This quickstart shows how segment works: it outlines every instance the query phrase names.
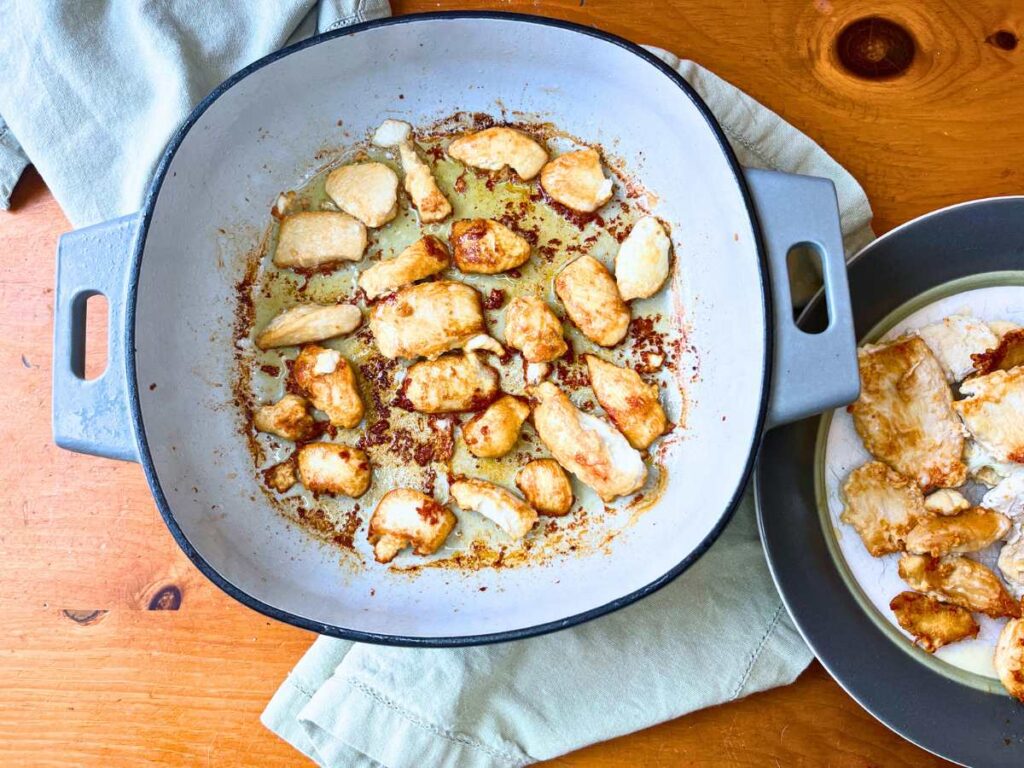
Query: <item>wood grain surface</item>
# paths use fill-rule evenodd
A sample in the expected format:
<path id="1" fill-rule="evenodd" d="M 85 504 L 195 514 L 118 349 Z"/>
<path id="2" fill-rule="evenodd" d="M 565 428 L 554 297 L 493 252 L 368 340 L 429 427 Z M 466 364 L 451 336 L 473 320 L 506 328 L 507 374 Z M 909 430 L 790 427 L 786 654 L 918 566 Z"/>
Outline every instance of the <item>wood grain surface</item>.
<path id="1" fill-rule="evenodd" d="M 0 764 L 41 766 L 206 765 L 297 766 L 307 762 L 257 722 L 265 702 L 313 639 L 309 634 L 269 620 L 233 602 L 204 580 L 176 546 L 155 509 L 138 466 L 65 453 L 51 443 L 49 403 L 54 251 L 58 235 L 69 226 L 38 176 L 31 172 L 19 183 L 12 212 L 0 214 L 0 355 L 6 376 L 0 395 L 0 603 Z M 1018 0 L 739 0 L 711 3 L 700 0 L 554 0 L 440 3 L 392 0 L 396 13 L 459 7 L 525 11 L 574 20 L 691 57 L 738 85 L 811 135 L 862 182 L 873 204 L 879 233 L 932 209 L 971 198 L 1024 192 L 1024 41 L 1024 5 Z M 898 738 L 865 714 L 815 663 L 794 685 L 692 715 L 555 760 L 560 766 L 937 766 L 946 764 Z M 90 365 L 101 367 L 103 328 L 90 332 Z"/>

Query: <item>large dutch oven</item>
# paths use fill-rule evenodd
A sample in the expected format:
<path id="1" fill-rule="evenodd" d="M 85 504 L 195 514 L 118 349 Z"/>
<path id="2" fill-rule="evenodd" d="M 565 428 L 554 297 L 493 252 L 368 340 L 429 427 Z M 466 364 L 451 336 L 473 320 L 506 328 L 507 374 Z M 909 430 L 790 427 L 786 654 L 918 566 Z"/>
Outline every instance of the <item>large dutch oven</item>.
<path id="1" fill-rule="evenodd" d="M 696 561 L 724 528 L 746 484 L 764 429 L 852 401 L 859 392 L 854 341 L 834 188 L 827 180 L 741 169 L 708 108 L 678 74 L 637 45 L 589 28 L 527 16 L 447 13 L 382 20 L 338 31 L 273 54 L 238 73 L 205 98 L 170 141 L 139 213 L 65 235 L 59 245 L 55 332 L 53 417 L 55 441 L 67 449 L 141 463 L 160 511 L 178 543 L 202 572 L 230 595 L 269 616 L 322 633 L 375 642 L 442 646 L 507 640 L 567 627 L 627 605 L 667 584 Z M 380 568 L 340 569 L 337 554 L 288 524 L 260 492 L 231 392 L 235 287 L 245 268 L 240 254 L 257 241 L 278 192 L 293 187 L 319 149 L 339 139 L 338 118 L 352 136 L 361 136 L 391 115 L 419 123 L 459 110 L 493 112 L 499 102 L 510 110 L 542 115 L 570 133 L 612 148 L 660 199 L 656 214 L 682 227 L 672 305 L 686 314 L 687 341 L 700 355 L 700 374 L 687 385 L 686 425 L 672 460 L 666 494 L 606 553 L 570 559 L 553 566 L 468 574 L 428 569 L 411 579 Z M 797 244 L 811 244 L 821 255 L 831 323 L 818 335 L 805 334 L 792 323 L 786 255 Z M 96 380 L 82 378 L 85 299 L 98 293 L 107 297 L 110 313 L 109 368 Z"/>

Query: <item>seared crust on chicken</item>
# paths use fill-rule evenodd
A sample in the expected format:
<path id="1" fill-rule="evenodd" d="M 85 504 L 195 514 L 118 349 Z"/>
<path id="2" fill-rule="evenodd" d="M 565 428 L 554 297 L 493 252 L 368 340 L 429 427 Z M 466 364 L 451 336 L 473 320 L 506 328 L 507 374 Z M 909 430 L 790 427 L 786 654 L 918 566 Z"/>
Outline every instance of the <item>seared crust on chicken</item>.
<path id="1" fill-rule="evenodd" d="M 646 384 L 636 371 L 609 363 L 593 355 L 585 355 L 592 387 L 598 402 L 635 449 L 644 450 L 669 429 L 669 424 L 660 401 L 660 392 L 658 384 Z"/>
<path id="2" fill-rule="evenodd" d="M 594 148 L 587 148 L 563 154 L 547 163 L 541 171 L 541 185 L 548 196 L 557 202 L 579 212 L 590 213 L 595 211 L 611 199 L 613 192 L 613 183 L 611 179 L 604 176 L 599 153 Z"/>
<path id="3" fill-rule="evenodd" d="M 440 548 L 457 522 L 457 518 L 452 512 L 424 493 L 408 488 L 390 490 L 381 498 L 370 519 L 368 530 L 368 539 L 374 548 L 375 559 L 382 563 L 390 562 L 405 546 L 411 546 L 417 555 L 430 555 Z"/>
<path id="4" fill-rule="evenodd" d="M 1010 621 L 1004 626 L 997 641 L 993 662 L 1000 680 L 1008 692 L 1024 704 L 1024 620 L 1018 618 Z"/>
<path id="5" fill-rule="evenodd" d="M 479 458 L 498 458 L 508 453 L 515 445 L 518 440 L 521 427 L 530 414 L 530 408 L 522 399 L 509 395 L 503 395 L 486 409 L 469 420 L 462 428 L 463 438 L 470 453 Z"/>
<path id="6" fill-rule="evenodd" d="M 1018 328 L 1013 328 L 1002 334 L 997 343 L 991 348 L 979 354 L 972 355 L 972 361 L 976 370 L 979 375 L 984 375 L 997 370 L 1009 370 L 1018 366 L 1024 365 L 1024 329 Z"/>
<path id="7" fill-rule="evenodd" d="M 263 349 L 304 344 L 308 342 L 319 341 L 347 334 L 358 328 L 362 321 L 362 316 L 358 307 L 351 304 L 336 304 L 332 305 L 304 304 L 285 310 L 274 317 L 257 337 L 256 342 L 257 346 Z"/>
<path id="8" fill-rule="evenodd" d="M 614 280 L 602 263 L 589 255 L 584 255 L 572 262 L 559 273 L 555 280 L 555 291 L 562 302 L 571 321 L 592 341 L 600 346 L 611 347 L 621 342 L 627 332 L 630 320 L 630 310 L 619 294 Z"/>
<path id="9" fill-rule="evenodd" d="M 966 480 L 966 467 L 962 461 L 964 438 L 960 423 L 952 409 L 952 395 L 941 368 L 925 342 L 915 335 L 884 344 L 865 346 L 858 353 L 862 389 L 859 399 L 850 407 L 855 427 L 869 452 L 921 486 L 926 491 L 939 487 L 958 487 Z"/>
<path id="10" fill-rule="evenodd" d="M 560 320 L 542 299 L 531 296 L 518 296 L 511 301 L 505 311 L 505 342 L 520 351 L 527 363 L 545 363 L 550 362 L 564 355 L 568 348 L 563 336 L 563 330 Z"/>
<path id="11" fill-rule="evenodd" d="M 450 485 L 450 496 L 460 508 L 474 511 L 489 519 L 513 539 L 522 539 L 537 522 L 537 512 L 531 506 L 507 489 L 486 481 L 475 479 L 461 479 Z"/>
<path id="12" fill-rule="evenodd" d="M 355 428 L 363 418 L 364 410 L 353 371 L 348 361 L 335 350 L 308 344 L 303 348 L 293 364 L 292 373 L 295 382 L 317 408 L 325 413 L 334 427 Z"/>
<path id="13" fill-rule="evenodd" d="M 358 284 L 369 299 L 373 299 L 402 287 L 416 282 L 441 271 L 449 265 L 449 255 L 447 247 L 442 240 L 432 235 L 426 235 L 408 246 L 394 259 L 381 261 L 369 267 L 360 274 Z"/>
<path id="14" fill-rule="evenodd" d="M 308 403 L 305 398 L 294 394 L 287 394 L 276 403 L 261 406 L 253 415 L 253 424 L 258 431 L 276 435 L 287 440 L 296 441 L 307 439 L 316 433 L 316 424 L 308 409 Z"/>
<path id="15" fill-rule="evenodd" d="M 929 653 L 933 653 L 942 646 L 968 638 L 976 637 L 980 629 L 971 612 L 962 607 L 943 603 L 926 595 L 905 590 L 890 601 L 890 607 L 902 628 L 914 636 L 916 644 Z"/>
<path id="16" fill-rule="evenodd" d="M 652 296 L 661 288 L 669 274 L 671 242 L 661 223 L 654 216 L 644 216 L 635 223 L 620 247 L 615 260 L 615 277 L 620 295 L 624 301 Z"/>
<path id="17" fill-rule="evenodd" d="M 941 601 L 959 605 L 969 610 L 982 613 L 994 618 L 1007 616 L 1020 617 L 1020 605 L 1009 594 L 997 576 L 983 564 L 961 556 L 948 556 L 936 558 L 925 555 L 903 554 L 899 562 L 899 575 L 911 588 Z"/>
<path id="18" fill-rule="evenodd" d="M 442 280 L 404 287 L 372 307 L 369 321 L 378 349 L 384 357 L 414 359 L 421 356 L 433 358 L 447 351 L 461 347 L 474 336 L 486 333 L 480 296 L 475 289 L 462 283 Z"/>
<path id="19" fill-rule="evenodd" d="M 263 472 L 266 484 L 271 488 L 280 493 L 284 493 L 294 486 L 298 481 L 296 459 L 294 455 L 286 460 L 269 468 Z"/>
<path id="20" fill-rule="evenodd" d="M 344 212 L 358 219 L 369 227 L 377 228 L 394 219 L 398 212 L 397 203 L 398 178 L 396 173 L 385 164 L 377 162 L 366 162 L 342 166 L 328 174 L 325 186 L 326 193 Z"/>
<path id="21" fill-rule="evenodd" d="M 541 145 L 527 135 L 510 128 L 498 126 L 462 136 L 451 142 L 447 150 L 449 156 L 472 167 L 489 171 L 498 171 L 507 166 L 511 167 L 522 180 L 530 180 L 538 173 L 547 161 L 548 155 Z"/>
<path id="22" fill-rule="evenodd" d="M 987 547 L 1006 536 L 1011 526 L 1010 519 L 998 512 L 978 507 L 952 516 L 927 517 L 920 520 L 906 537 L 906 551 L 917 554 L 929 554 L 933 556 L 956 553 L 965 553 L 978 551 Z"/>
<path id="23" fill-rule="evenodd" d="M 902 550 L 907 536 L 919 521 L 929 516 L 929 512 L 925 509 L 920 489 L 913 483 L 881 462 L 873 461 L 863 465 L 852 472 L 842 487 L 844 507 L 839 519 L 855 528 L 871 556 L 878 557 Z"/>
<path id="24" fill-rule="evenodd" d="M 530 245 L 526 240 L 503 224 L 494 220 L 477 218 L 460 220 L 453 222 L 450 237 L 455 265 L 464 273 L 494 274 L 516 268 L 525 263 L 530 258 Z"/>
<path id="25" fill-rule="evenodd" d="M 972 358 L 996 345 L 997 337 L 985 322 L 968 315 L 952 315 L 939 322 L 920 328 L 917 332 L 929 347 L 942 367 L 949 382 L 958 382 L 974 371 L 975 365 Z"/>
<path id="26" fill-rule="evenodd" d="M 428 164 L 419 157 L 413 139 L 411 125 L 402 121 L 386 119 L 374 134 L 373 143 L 383 147 L 397 147 L 405 175 L 404 188 L 419 212 L 421 223 L 431 223 L 441 221 L 449 215 L 452 209 L 450 204 L 438 187 Z"/>
<path id="27" fill-rule="evenodd" d="M 570 480 L 561 466 L 553 459 L 535 459 L 526 464 L 516 475 L 515 483 L 527 500 L 540 514 L 551 516 L 563 516 L 570 511 L 574 498 Z"/>
<path id="28" fill-rule="evenodd" d="M 1024 365 L 1008 370 L 997 370 L 983 376 L 975 376 L 962 383 L 959 391 L 967 397 L 954 403 L 954 407 L 961 417 L 975 440 L 997 461 L 1024 462 Z"/>
<path id="29" fill-rule="evenodd" d="M 924 506 L 928 511 L 938 515 L 955 515 L 970 508 L 972 504 L 959 492 L 952 489 L 940 489 L 927 496 L 924 500 Z"/>
<path id="30" fill-rule="evenodd" d="M 318 442 L 301 445 L 297 452 L 299 476 L 303 485 L 309 490 L 315 493 L 324 493 L 358 498 L 368 489 L 371 479 L 371 465 L 367 456 L 361 449 L 333 443 Z"/>
<path id="31" fill-rule="evenodd" d="M 410 366 L 400 389 L 399 401 L 412 410 L 431 414 L 460 412 L 478 410 L 493 402 L 499 395 L 500 378 L 497 370 L 481 361 L 475 353 L 466 352 L 446 355 L 435 360 L 421 361 Z"/>
<path id="32" fill-rule="evenodd" d="M 274 265 L 280 268 L 294 268 L 309 269 L 340 261 L 357 261 L 361 259 L 367 245 L 366 228 L 361 222 L 345 213 L 328 211 L 308 211 L 285 216 L 281 222 L 277 246 L 273 258 Z"/>

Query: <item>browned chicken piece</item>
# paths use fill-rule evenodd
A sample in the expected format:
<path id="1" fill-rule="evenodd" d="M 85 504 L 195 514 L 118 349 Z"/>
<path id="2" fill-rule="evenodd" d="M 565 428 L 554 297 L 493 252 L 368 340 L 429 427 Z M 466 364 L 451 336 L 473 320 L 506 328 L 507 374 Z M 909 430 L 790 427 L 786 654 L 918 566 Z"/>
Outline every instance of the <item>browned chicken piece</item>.
<path id="1" fill-rule="evenodd" d="M 457 522 L 456 515 L 429 496 L 413 489 L 402 488 L 389 491 L 381 498 L 370 519 L 368 530 L 368 538 L 374 549 L 375 560 L 382 563 L 390 562 L 404 547 L 411 546 L 417 555 L 428 555 L 438 551 Z"/>
<path id="2" fill-rule="evenodd" d="M 340 167 L 328 175 L 325 186 L 326 193 L 344 212 L 358 219 L 368 227 L 378 228 L 394 219 L 398 212 L 397 201 L 398 178 L 396 173 L 385 164 L 377 162 L 365 162 Z"/>
<path id="3" fill-rule="evenodd" d="M 512 168 L 522 180 L 529 180 L 536 176 L 547 161 L 548 155 L 541 145 L 527 135 L 513 129 L 499 126 L 462 136 L 452 141 L 447 150 L 449 156 L 472 167 L 489 171 L 498 171 L 507 166 Z"/>
<path id="4" fill-rule="evenodd" d="M 959 605 L 971 611 L 983 613 L 993 618 L 1008 616 L 1016 618 L 1021 616 L 1019 603 L 1011 597 L 996 574 L 982 564 L 961 556 L 947 556 L 940 558 L 906 553 L 901 556 L 898 567 L 899 575 L 911 588 L 941 601 Z"/>
<path id="5" fill-rule="evenodd" d="M 475 353 L 460 353 L 443 356 L 433 361 L 421 361 L 410 366 L 400 388 L 399 401 L 412 410 L 430 414 L 472 411 L 483 408 L 495 400 L 499 394 L 500 377 L 496 370 L 479 359 Z"/>
<path id="6" fill-rule="evenodd" d="M 975 354 L 981 352 L 997 343 L 997 337 L 986 323 L 970 315 L 956 314 L 944 318 L 940 321 L 918 329 L 917 333 L 927 344 L 951 383 L 960 381 L 974 371 L 975 366 L 972 360 Z"/>
<path id="7" fill-rule="evenodd" d="M 1018 366 L 1024 365 L 1024 329 L 1014 328 L 1001 335 L 996 346 L 980 354 L 971 355 L 976 370 L 979 375 L 985 375 L 997 370 L 1009 370 Z"/>
<path id="8" fill-rule="evenodd" d="M 324 493 L 358 498 L 368 489 L 371 479 L 371 465 L 367 456 L 361 449 L 338 444 L 322 442 L 303 444 L 297 451 L 299 476 L 302 483 L 307 489 L 315 493 Z"/>
<path id="9" fill-rule="evenodd" d="M 518 441 L 520 430 L 530 413 L 530 407 L 519 398 L 509 395 L 503 395 L 486 409 L 469 420 L 462 428 L 463 438 L 470 453 L 479 458 L 498 458 L 508 453 Z"/>
<path id="10" fill-rule="evenodd" d="M 405 122 L 389 119 L 384 121 L 374 134 L 373 143 L 379 146 L 397 148 L 405 175 L 404 188 L 419 212 L 421 223 L 432 223 L 441 221 L 451 213 L 452 209 L 450 204 L 438 187 L 428 164 L 419 157 L 413 138 L 411 125 Z"/>
<path id="11" fill-rule="evenodd" d="M 290 441 L 298 441 L 310 438 L 316 431 L 316 424 L 308 409 L 307 399 L 294 394 L 287 394 L 276 403 L 260 406 L 253 416 L 253 423 L 258 431 L 272 434 Z"/>
<path id="12" fill-rule="evenodd" d="M 995 668 L 1001 682 L 1009 693 L 1024 704 L 1024 619 L 1017 618 L 1010 621 L 1004 626 L 998 638 L 993 660 Z"/>
<path id="13" fill-rule="evenodd" d="M 593 355 L 585 355 L 591 385 L 598 401 L 614 423 L 636 449 L 645 450 L 659 437 L 669 429 L 669 424 L 660 401 L 660 390 L 657 384 L 646 384 L 636 371 L 609 363 Z"/>
<path id="14" fill-rule="evenodd" d="M 644 485 L 647 475 L 647 468 L 639 452 L 630 446 L 628 440 L 612 426 L 598 417 L 584 413 L 575 407 L 564 393 L 550 382 L 544 382 L 530 390 L 531 394 L 540 401 L 533 413 L 534 425 L 542 441 L 560 465 L 577 476 L 582 482 L 595 490 L 605 502 L 634 492 Z"/>
<path id="15" fill-rule="evenodd" d="M 549 197 L 567 207 L 579 212 L 590 213 L 595 211 L 611 199 L 613 192 L 613 183 L 611 179 L 604 176 L 599 153 L 591 147 L 563 154 L 547 163 L 541 171 L 541 185 Z"/>
<path id="16" fill-rule="evenodd" d="M 307 396 L 316 408 L 324 412 L 333 426 L 347 429 L 356 427 L 363 419 L 364 409 L 353 371 L 349 363 L 338 351 L 308 344 L 301 350 L 292 367 L 293 380 Z"/>
<path id="17" fill-rule="evenodd" d="M 647 298 L 657 293 L 668 277 L 670 265 L 671 242 L 661 223 L 654 216 L 644 216 L 633 224 L 628 235 L 621 244 L 615 260 L 615 277 L 620 294 L 624 301 L 639 298 Z"/>
<path id="18" fill-rule="evenodd" d="M 916 644 L 929 653 L 933 653 L 942 646 L 977 636 L 979 627 L 969 610 L 959 606 L 943 603 L 926 595 L 905 590 L 890 601 L 890 607 L 902 628 L 914 636 Z"/>
<path id="19" fill-rule="evenodd" d="M 522 539 L 536 523 L 538 518 L 536 510 L 509 490 L 489 482 L 476 479 L 462 479 L 452 483 L 450 490 L 451 497 L 460 508 L 476 512 L 492 521 L 507 534 L 514 539 Z"/>
<path id="20" fill-rule="evenodd" d="M 944 516 L 924 518 L 919 521 L 906 537 L 905 546 L 907 552 L 937 556 L 948 554 L 959 554 L 979 551 L 1004 538 L 1010 530 L 1011 522 L 1008 517 L 992 510 L 978 507 L 953 516 Z"/>
<path id="21" fill-rule="evenodd" d="M 914 335 L 883 344 L 865 346 L 858 353 L 862 389 L 859 399 L 850 407 L 855 427 L 868 451 L 876 458 L 886 462 L 903 475 L 914 480 L 925 492 L 940 487 L 956 487 L 965 483 L 967 470 L 962 460 L 964 437 L 962 427 L 953 410 L 952 394 L 939 364 L 924 341 Z"/>
<path id="22" fill-rule="evenodd" d="M 995 461 L 1024 463 L 1024 365 L 1008 370 L 998 370 L 985 375 L 972 377 L 961 384 L 960 391 L 966 397 L 954 403 L 954 407 L 960 415 L 974 439 Z"/>
<path id="23" fill-rule="evenodd" d="M 553 459 L 537 459 L 529 462 L 517 473 L 515 482 L 531 506 L 541 514 L 551 516 L 563 516 L 570 511 L 574 498 L 570 480 L 558 462 Z"/>
<path id="24" fill-rule="evenodd" d="M 455 265 L 464 273 L 495 274 L 519 267 L 530 258 L 530 245 L 526 240 L 503 224 L 494 220 L 477 218 L 460 220 L 453 222 L 450 237 Z"/>
<path id="25" fill-rule="evenodd" d="M 402 287 L 416 282 L 443 270 L 449 265 L 449 255 L 447 247 L 442 240 L 432 235 L 426 235 L 408 246 L 395 258 L 378 262 L 362 272 L 357 283 L 369 299 L 373 299 Z"/>
<path id="26" fill-rule="evenodd" d="M 927 496 L 924 500 L 924 506 L 928 511 L 938 515 L 956 515 L 970 508 L 972 504 L 959 492 L 952 489 L 940 489 Z"/>
<path id="27" fill-rule="evenodd" d="M 568 348 L 563 336 L 563 330 L 560 320 L 542 299 L 531 296 L 518 296 L 511 301 L 505 311 L 505 339 L 508 344 L 521 352 L 528 363 L 545 363 L 553 361 L 565 354 Z"/>
<path id="28" fill-rule="evenodd" d="M 296 462 L 295 455 L 286 460 L 263 471 L 264 478 L 267 486 L 280 493 L 286 492 L 298 482 Z"/>
<path id="29" fill-rule="evenodd" d="M 272 261 L 278 268 L 291 268 L 310 269 L 340 261 L 358 261 L 362 258 L 367 245 L 367 233 L 363 223 L 345 213 L 329 211 L 298 212 L 285 217 L 281 222 L 277 246 Z"/>
<path id="30" fill-rule="evenodd" d="M 592 341 L 600 346 L 611 347 L 621 342 L 627 332 L 630 321 L 630 310 L 619 294 L 614 280 L 602 263 L 589 255 L 584 255 L 566 266 L 555 279 L 555 291 L 562 302 L 571 321 Z"/>
<path id="31" fill-rule="evenodd" d="M 908 533 L 920 522 L 931 514 L 924 507 L 922 492 L 916 485 L 881 462 L 873 461 L 863 465 L 852 472 L 842 487 L 844 506 L 840 519 L 855 528 L 871 556 L 878 557 L 903 550 Z"/>
<path id="32" fill-rule="evenodd" d="M 362 320 L 362 315 L 358 307 L 350 304 L 321 305 L 317 304 L 305 304 L 283 311 L 273 318 L 256 339 L 257 346 L 263 349 L 304 344 L 345 335 L 358 328 Z"/>
<path id="33" fill-rule="evenodd" d="M 384 357 L 414 359 L 421 356 L 433 358 L 447 351 L 462 347 L 475 336 L 486 333 L 480 296 L 472 287 L 455 281 L 435 281 L 402 288 L 373 307 L 370 316 L 370 325 L 378 349 Z"/>

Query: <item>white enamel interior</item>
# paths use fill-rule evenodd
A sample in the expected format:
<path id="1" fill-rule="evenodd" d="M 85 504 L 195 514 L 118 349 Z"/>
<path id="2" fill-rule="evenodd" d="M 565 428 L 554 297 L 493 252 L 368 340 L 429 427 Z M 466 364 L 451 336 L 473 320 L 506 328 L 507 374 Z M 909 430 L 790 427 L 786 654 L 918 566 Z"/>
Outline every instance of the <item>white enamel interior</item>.
<path id="1" fill-rule="evenodd" d="M 504 19 L 417 20 L 336 38 L 286 56 L 246 77 L 218 98 L 192 127 L 172 160 L 155 205 L 142 260 L 137 307 L 137 376 L 144 427 L 157 476 L 177 524 L 194 548 L 226 581 L 267 605 L 313 621 L 354 630 L 417 638 L 455 637 L 517 630 L 560 620 L 605 605 L 658 579 L 695 551 L 719 522 L 736 490 L 754 441 L 763 374 L 764 328 L 760 273 L 751 221 L 732 171 L 704 117 L 673 81 L 649 63 L 614 43 L 561 28 Z M 670 485 L 662 501 L 613 543 L 610 552 L 539 567 L 470 573 L 429 570 L 416 577 L 393 575 L 371 563 L 356 572 L 338 566 L 339 552 L 316 543 L 270 508 L 259 488 L 231 400 L 233 286 L 242 274 L 242 254 L 256 242 L 276 195 L 310 173 L 316 151 L 362 137 L 388 116 L 424 123 L 459 110 L 499 113 L 500 106 L 545 116 L 566 131 L 608 147 L 661 199 L 655 213 L 672 223 L 679 270 L 666 306 L 675 306 L 688 326 L 700 373 L 688 387 L 687 429 L 671 454 Z"/>

